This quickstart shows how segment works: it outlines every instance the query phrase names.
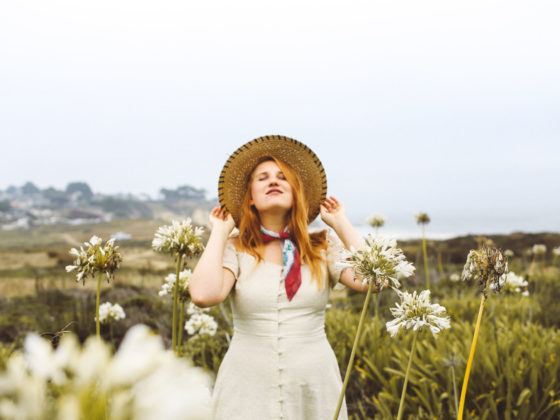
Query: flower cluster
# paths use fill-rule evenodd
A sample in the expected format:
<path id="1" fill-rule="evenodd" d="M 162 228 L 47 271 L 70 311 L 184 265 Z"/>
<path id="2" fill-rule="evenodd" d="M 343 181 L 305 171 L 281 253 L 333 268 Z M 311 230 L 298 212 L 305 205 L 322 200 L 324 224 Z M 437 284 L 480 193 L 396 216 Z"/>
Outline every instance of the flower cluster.
<path id="1" fill-rule="evenodd" d="M 486 293 L 488 286 L 493 283 L 492 289 L 499 293 L 501 288 L 500 281 L 500 277 L 508 272 L 508 261 L 500 249 L 483 246 L 480 250 L 471 250 L 468 255 L 467 260 L 462 273 L 462 279 L 466 281 L 472 279 L 478 282 L 482 289 L 483 293 Z"/>
<path id="2" fill-rule="evenodd" d="M 430 218 L 427 213 L 422 212 L 415 214 L 415 217 L 417 224 L 426 224 L 430 223 Z"/>
<path id="3" fill-rule="evenodd" d="M 31 334 L 26 337 L 23 354 L 15 353 L 7 362 L 6 370 L 0 374 L 0 418 L 19 418 L 23 419 L 52 417 L 61 418 L 81 418 L 86 412 L 92 416 L 122 420 L 128 419 L 145 420 L 159 418 L 173 420 L 197 420 L 210 418 L 211 404 L 210 390 L 211 378 L 199 368 L 194 368 L 185 358 L 178 358 L 164 348 L 160 337 L 151 333 L 146 326 L 136 325 L 129 330 L 114 357 L 112 357 L 109 345 L 95 337 L 90 337 L 81 349 L 77 338 L 71 334 L 64 334 L 55 352 L 49 342 L 35 334 Z"/>
<path id="4" fill-rule="evenodd" d="M 442 330 L 450 327 L 449 317 L 443 316 L 446 312 L 446 308 L 438 304 L 430 304 L 430 290 L 424 290 L 419 294 L 415 291 L 411 294 L 407 292 L 396 291 L 402 303 L 396 303 L 396 308 L 391 308 L 391 312 L 395 319 L 386 323 L 387 330 L 393 337 L 397 334 L 400 328 L 418 330 L 428 326 L 434 337 Z"/>
<path id="5" fill-rule="evenodd" d="M 179 275 L 178 290 L 177 290 L 179 301 L 186 302 L 190 298 L 189 289 L 188 289 L 190 278 L 192 273 L 190 269 L 186 269 L 181 271 Z M 159 296 L 164 296 L 169 295 L 173 296 L 174 292 L 175 285 L 177 284 L 176 279 L 176 274 L 171 273 L 164 280 L 165 282 L 159 292 Z"/>
<path id="6" fill-rule="evenodd" d="M 385 223 L 386 220 L 384 216 L 380 214 L 376 213 L 370 215 L 366 220 L 369 225 L 376 228 L 378 227 L 382 227 Z"/>
<path id="7" fill-rule="evenodd" d="M 539 255 L 546 254 L 547 249 L 546 245 L 542 244 L 534 244 L 532 248 L 532 253 L 535 255 Z"/>
<path id="8" fill-rule="evenodd" d="M 152 242 L 152 247 L 155 251 L 168 254 L 183 256 L 195 256 L 200 254 L 203 250 L 203 246 L 201 242 L 201 236 L 203 232 L 203 227 L 198 227 L 194 228 L 190 218 L 185 219 L 187 220 L 181 222 L 173 220 L 171 225 L 159 227 Z"/>
<path id="9" fill-rule="evenodd" d="M 114 273 L 119 267 L 122 260 L 121 254 L 117 251 L 119 247 L 114 245 L 115 239 L 110 239 L 103 246 L 102 239 L 94 235 L 89 242 L 85 242 L 84 246 L 80 246 L 80 249 L 72 248 L 69 253 L 77 257 L 73 265 L 66 266 L 67 273 L 77 270 L 76 281 L 82 281 L 85 285 L 85 279 L 89 276 L 94 276 L 95 273 L 104 273 L 107 277 L 107 281 L 111 280 Z"/>
<path id="10" fill-rule="evenodd" d="M 127 316 L 126 315 L 122 307 L 118 304 L 111 304 L 110 302 L 106 302 L 101 304 L 99 308 L 99 318 L 101 323 L 116 321 L 123 319 Z"/>
<path id="11" fill-rule="evenodd" d="M 458 273 L 454 273 L 450 275 L 450 280 L 453 282 L 458 282 L 461 278 L 459 274 Z"/>
<path id="12" fill-rule="evenodd" d="M 218 325 L 215 320 L 212 316 L 207 314 L 202 311 L 194 312 L 186 323 L 184 328 L 188 333 L 190 335 L 201 334 L 215 335 Z"/>
<path id="13" fill-rule="evenodd" d="M 553 248 L 552 251 L 553 255 L 558 256 L 560 256 L 560 245 L 559 247 Z"/>
<path id="14" fill-rule="evenodd" d="M 508 258 L 513 258 L 515 254 L 514 253 L 511 249 L 507 249 L 504 251 L 504 255 Z"/>
<path id="15" fill-rule="evenodd" d="M 524 296 L 529 296 L 528 287 L 528 282 L 521 276 L 516 275 L 514 272 L 508 272 L 500 277 L 499 284 L 500 282 L 500 288 L 503 288 L 504 292 L 513 293 L 520 293 Z M 495 285 L 491 283 L 490 288 L 494 290 Z"/>
<path id="16" fill-rule="evenodd" d="M 347 261 L 337 263 L 344 268 L 350 267 L 355 269 L 355 273 L 362 276 L 364 285 L 374 280 L 378 286 L 389 279 L 392 282 L 394 287 L 401 287 L 397 277 L 408 277 L 412 275 L 415 269 L 413 265 L 407 261 L 401 249 L 396 246 L 396 239 L 379 237 L 374 238 L 370 233 L 359 250 L 345 251 Z"/>

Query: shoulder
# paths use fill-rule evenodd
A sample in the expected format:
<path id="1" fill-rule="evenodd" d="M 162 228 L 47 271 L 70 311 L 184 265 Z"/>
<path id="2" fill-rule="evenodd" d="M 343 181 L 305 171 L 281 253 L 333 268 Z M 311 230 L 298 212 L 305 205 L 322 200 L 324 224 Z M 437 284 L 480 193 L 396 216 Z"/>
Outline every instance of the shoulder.
<path id="1" fill-rule="evenodd" d="M 237 252 L 240 252 L 240 247 L 241 247 L 238 233 L 232 233 L 228 239 L 227 242 L 227 244 L 234 247 Z"/>

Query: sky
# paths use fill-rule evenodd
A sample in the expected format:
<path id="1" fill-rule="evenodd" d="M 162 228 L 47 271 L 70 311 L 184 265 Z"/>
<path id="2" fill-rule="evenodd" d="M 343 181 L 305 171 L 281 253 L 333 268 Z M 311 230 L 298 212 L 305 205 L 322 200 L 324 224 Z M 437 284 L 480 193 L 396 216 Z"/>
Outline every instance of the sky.
<path id="1" fill-rule="evenodd" d="M 73 0 L 5 0 L 0 3 L 0 189 L 30 181 L 41 187 L 64 188 L 68 182 L 86 181 L 96 193 L 132 192 L 156 195 L 159 190 L 187 184 L 208 190 L 208 198 L 217 196 L 218 174 L 229 155 L 247 141 L 268 134 L 281 134 L 303 141 L 319 156 L 327 172 L 329 193 L 343 201 L 350 219 L 359 226 L 374 211 L 387 216 L 387 232 L 418 232 L 413 215 L 424 210 L 432 219 L 427 231 L 435 236 L 449 234 L 560 231 L 560 142 L 560 27 L 557 23 L 560 10 L 558 1 L 324 1 L 266 1 L 102 0 L 77 2 Z"/>

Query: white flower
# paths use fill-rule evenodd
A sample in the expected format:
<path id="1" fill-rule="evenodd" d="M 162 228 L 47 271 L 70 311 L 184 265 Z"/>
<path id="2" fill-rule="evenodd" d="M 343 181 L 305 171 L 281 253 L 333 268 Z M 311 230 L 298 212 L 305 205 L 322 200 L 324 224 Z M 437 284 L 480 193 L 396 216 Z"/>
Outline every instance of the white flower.
<path id="1" fill-rule="evenodd" d="M 191 301 L 188 305 L 186 311 L 188 315 L 198 314 L 199 313 L 206 313 L 210 311 L 210 308 L 201 308 L 196 305 Z"/>
<path id="2" fill-rule="evenodd" d="M 0 372 L 0 419 L 40 419 L 47 418 L 60 419 L 77 418 L 88 412 L 96 398 L 110 397 L 111 404 L 106 407 L 105 417 L 112 419 L 132 419 L 201 420 L 211 418 L 211 377 L 198 368 L 194 368 L 188 360 L 176 357 L 171 351 L 164 349 L 161 337 L 150 332 L 146 326 L 136 325 L 128 331 L 116 354 L 112 359 L 109 345 L 96 337 L 90 337 L 81 349 L 74 335 L 64 334 L 56 351 L 52 350 L 50 343 L 36 335 L 32 334 L 25 339 L 24 355 L 17 352 L 6 361 L 6 369 Z M 50 386 L 51 382 L 63 386 Z"/>
<path id="3" fill-rule="evenodd" d="M 158 252 L 184 256 L 194 256 L 199 254 L 203 251 L 203 246 L 200 241 L 203 231 L 202 227 L 193 228 L 190 217 L 184 221 L 172 221 L 172 225 L 163 226 L 158 229 L 152 242 L 152 248 Z"/>
<path id="4" fill-rule="evenodd" d="M 527 293 L 523 295 L 528 297 L 528 290 L 527 292 L 528 283 L 522 276 L 518 276 L 513 272 L 509 272 L 500 276 L 500 288 L 504 288 L 504 292 L 517 293 Z M 495 285 L 491 283 L 490 288 L 494 290 Z"/>
<path id="5" fill-rule="evenodd" d="M 413 294 L 406 292 L 402 292 L 395 289 L 401 300 L 401 304 L 397 303 L 395 308 L 391 308 L 391 312 L 395 319 L 386 323 L 387 330 L 393 337 L 397 334 L 400 328 L 418 330 L 424 327 L 429 327 L 434 337 L 442 330 L 450 327 L 450 323 L 449 318 L 444 316 L 446 308 L 438 304 L 430 304 L 430 290 L 425 290 L 418 294 L 414 290 Z"/>
<path id="6" fill-rule="evenodd" d="M 513 251 L 511 249 L 507 249 L 504 251 L 504 255 L 509 258 L 511 258 L 515 255 Z"/>
<path id="7" fill-rule="evenodd" d="M 369 225 L 373 227 L 382 227 L 385 223 L 386 219 L 385 218 L 382 214 L 376 213 L 371 214 L 366 220 Z"/>
<path id="8" fill-rule="evenodd" d="M 189 335 L 202 334 L 206 334 L 213 335 L 216 333 L 218 325 L 212 316 L 204 313 L 194 313 L 185 324 L 185 329 Z"/>
<path id="9" fill-rule="evenodd" d="M 536 255 L 546 254 L 547 249 L 546 245 L 542 244 L 534 244 L 532 248 L 532 253 Z"/>
<path id="10" fill-rule="evenodd" d="M 178 296 L 181 301 L 185 301 L 190 297 L 188 288 L 192 272 L 190 269 L 185 269 L 179 273 Z M 159 296 L 164 296 L 169 295 L 173 296 L 174 289 L 176 281 L 176 274 L 169 274 L 164 280 L 164 284 L 159 292 Z"/>
<path id="11" fill-rule="evenodd" d="M 73 248 L 68 252 L 77 258 L 72 265 L 65 266 L 67 273 L 76 270 L 76 280 L 85 282 L 85 279 L 89 276 L 93 276 L 97 273 L 101 273 L 105 274 L 108 280 L 112 279 L 114 272 L 118 269 L 122 259 L 121 255 L 118 251 L 119 247 L 114 245 L 114 239 L 109 239 L 103 247 L 101 238 L 94 235 L 89 242 L 84 242 L 85 248 L 81 245 L 80 250 Z"/>
<path id="12" fill-rule="evenodd" d="M 398 278 L 405 278 L 411 276 L 414 272 L 415 268 L 411 263 L 407 262 L 402 250 L 396 246 L 396 240 L 391 238 L 378 237 L 374 238 L 371 234 L 367 237 L 359 250 L 344 251 L 343 254 L 347 257 L 347 261 L 336 263 L 340 266 L 354 268 L 356 273 L 362 275 L 364 285 L 373 280 L 378 284 L 382 284 L 385 280 L 391 280 L 395 287 L 401 287 Z"/>
<path id="13" fill-rule="evenodd" d="M 100 322 L 103 323 L 113 321 L 117 321 L 125 318 L 126 316 L 124 311 L 122 307 L 118 304 L 111 304 L 110 302 L 106 302 L 101 304 L 99 308 L 99 314 Z"/>
<path id="14" fill-rule="evenodd" d="M 558 256 L 560 256 L 560 245 L 559 247 L 553 248 L 552 251 L 553 255 Z"/>
<path id="15" fill-rule="evenodd" d="M 452 275 L 451 273 L 450 280 L 453 282 L 458 282 L 460 279 L 461 278 L 459 274 L 457 273 L 453 273 Z"/>

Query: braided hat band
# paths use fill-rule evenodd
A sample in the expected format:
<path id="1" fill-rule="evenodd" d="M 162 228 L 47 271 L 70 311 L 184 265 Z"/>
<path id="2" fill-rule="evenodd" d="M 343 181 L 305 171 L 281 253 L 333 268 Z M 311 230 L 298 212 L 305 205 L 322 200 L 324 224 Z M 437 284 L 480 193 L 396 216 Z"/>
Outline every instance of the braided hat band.
<path id="1" fill-rule="evenodd" d="M 218 186 L 218 194 L 220 205 L 223 209 L 230 213 L 237 225 L 239 225 L 243 200 L 248 186 L 247 182 L 252 171 L 263 157 L 272 156 L 287 164 L 295 170 L 301 178 L 304 186 L 304 190 L 309 204 L 308 214 L 310 223 L 316 218 L 320 211 L 320 205 L 326 199 L 327 187 L 326 175 L 322 164 L 314 152 L 302 143 L 294 139 L 279 135 L 270 135 L 257 138 L 241 146 L 229 157 L 220 174 Z"/>

